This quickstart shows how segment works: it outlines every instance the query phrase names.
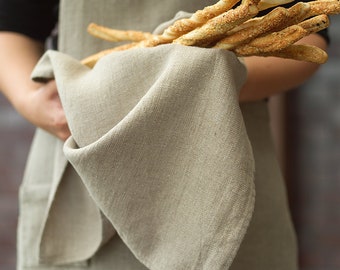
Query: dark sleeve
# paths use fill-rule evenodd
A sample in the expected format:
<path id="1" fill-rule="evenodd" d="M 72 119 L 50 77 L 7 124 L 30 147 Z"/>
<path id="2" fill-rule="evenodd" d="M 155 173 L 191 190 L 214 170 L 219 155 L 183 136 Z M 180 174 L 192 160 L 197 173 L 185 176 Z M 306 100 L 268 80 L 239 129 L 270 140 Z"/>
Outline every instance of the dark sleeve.
<path id="1" fill-rule="evenodd" d="M 330 42 L 330 38 L 329 35 L 327 27 L 326 29 L 322 30 L 316 33 L 322 36 L 326 41 L 328 43 Z M 288 8 L 292 6 L 298 2 L 294 1 L 292 2 L 281 6 L 287 8 Z M 273 9 L 270 9 L 260 12 L 259 16 L 262 16 L 270 12 Z M 306 1 L 301 1 L 304 2 L 308 2 L 312 0 L 304 0 Z"/>
<path id="2" fill-rule="evenodd" d="M 59 0 L 0 0 L 0 31 L 9 31 L 23 34 L 37 40 L 44 41 L 49 35 L 56 24 L 58 17 L 58 4 Z"/>

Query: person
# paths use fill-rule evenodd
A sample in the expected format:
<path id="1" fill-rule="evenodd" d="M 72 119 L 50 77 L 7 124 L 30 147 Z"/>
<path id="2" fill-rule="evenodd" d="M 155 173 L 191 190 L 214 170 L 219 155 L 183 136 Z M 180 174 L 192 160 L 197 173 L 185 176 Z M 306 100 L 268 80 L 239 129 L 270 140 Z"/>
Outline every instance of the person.
<path id="1" fill-rule="evenodd" d="M 28 222 L 30 212 L 28 203 L 44 209 L 47 203 L 52 180 L 45 176 L 48 170 L 53 170 L 51 163 L 56 161 L 55 155 L 61 155 L 63 143 L 71 134 L 70 129 L 58 93 L 55 81 L 35 82 L 30 79 L 32 71 L 45 50 L 44 43 L 57 22 L 56 7 L 59 6 L 59 50 L 76 58 L 81 59 L 105 47 L 103 42 L 95 41 L 83 31 L 87 24 L 94 21 L 103 25 L 114 25 L 118 28 L 151 31 L 158 25 L 170 19 L 179 10 L 192 12 L 217 2 L 212 0 L 194 1 L 173 0 L 169 2 L 148 0 L 144 1 L 125 1 L 107 0 L 98 2 L 94 0 L 72 1 L 54 1 L 38 0 L 31 2 L 20 0 L 10 1 L 0 0 L 0 89 L 19 113 L 39 129 L 31 149 L 50 148 L 43 153 L 32 150 L 27 168 L 39 167 L 40 173 L 34 183 L 29 183 L 32 179 L 27 176 L 28 168 L 25 177 L 28 179 L 21 190 L 21 210 L 19 224 L 18 269 L 147 269 L 131 252 L 121 239 L 116 235 L 100 248 L 98 252 L 86 260 L 55 266 L 39 260 L 39 245 L 36 241 L 36 229 L 41 227 L 42 219 Z M 304 82 L 316 72 L 319 65 L 310 63 L 270 57 L 245 57 L 244 61 L 248 72 L 247 80 L 240 91 L 239 102 L 249 138 L 252 145 L 256 167 L 255 174 L 256 197 L 254 213 L 243 241 L 230 268 L 234 270 L 243 269 L 287 269 L 292 270 L 297 269 L 297 250 L 295 236 L 288 208 L 285 188 L 271 141 L 266 100 L 273 95 L 292 89 Z M 327 49 L 327 35 L 313 34 L 300 41 Z M 47 164 L 35 165 L 34 159 Z M 72 174 L 72 168 L 68 167 L 68 173 Z M 31 191 L 38 186 L 39 192 Z"/>

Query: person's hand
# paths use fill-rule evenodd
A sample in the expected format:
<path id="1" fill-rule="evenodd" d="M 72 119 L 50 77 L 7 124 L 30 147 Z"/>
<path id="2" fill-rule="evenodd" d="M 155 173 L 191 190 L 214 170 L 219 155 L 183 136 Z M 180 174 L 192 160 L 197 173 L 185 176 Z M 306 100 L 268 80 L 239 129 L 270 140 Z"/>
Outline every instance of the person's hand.
<path id="1" fill-rule="evenodd" d="M 22 99 L 21 105 L 18 111 L 30 122 L 36 126 L 43 129 L 59 138 L 64 141 L 71 135 L 68 126 L 64 111 L 61 104 L 59 96 L 57 90 L 56 84 L 54 80 L 42 85 L 38 90 L 30 91 L 24 99 Z"/>

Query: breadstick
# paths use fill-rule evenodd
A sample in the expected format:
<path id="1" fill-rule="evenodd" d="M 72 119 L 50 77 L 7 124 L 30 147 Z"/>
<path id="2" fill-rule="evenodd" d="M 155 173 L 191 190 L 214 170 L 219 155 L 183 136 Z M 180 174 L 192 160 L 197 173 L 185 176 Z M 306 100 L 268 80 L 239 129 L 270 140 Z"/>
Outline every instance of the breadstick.
<path id="1" fill-rule="evenodd" d="M 340 12 L 340 1 L 338 0 L 320 0 L 316 1 L 309 2 L 310 6 L 311 4 L 311 9 L 308 15 L 308 17 L 312 17 L 313 16 L 322 14 L 331 15 L 339 14 Z"/>
<path id="2" fill-rule="evenodd" d="M 286 9 L 281 7 L 277 7 L 266 15 L 256 20 L 251 19 L 243 24 L 243 28 L 235 32 L 235 30 L 233 34 L 229 35 L 225 38 L 219 41 L 214 47 L 226 49 L 230 50 L 234 48 L 240 44 L 244 44 L 249 42 L 253 39 L 257 37 L 266 33 L 274 32 L 276 30 L 282 30 L 289 22 L 293 18 L 297 17 L 297 8 L 293 9 Z M 301 4 L 297 4 L 299 7 L 299 13 L 303 13 L 305 15 L 308 11 L 309 4 L 299 3 Z"/>
<path id="3" fill-rule="evenodd" d="M 104 56 L 117 51 L 122 51 L 130 49 L 136 46 L 136 43 L 130 43 L 121 46 L 105 50 L 103 50 L 86 58 L 81 61 L 81 63 L 91 68 L 94 67 L 94 66 L 98 60 Z"/>
<path id="4" fill-rule="evenodd" d="M 260 11 L 262 11 L 266 9 L 275 7 L 277 6 L 286 4 L 295 1 L 293 0 L 261 0 L 258 4 L 257 6 Z"/>
<path id="5" fill-rule="evenodd" d="M 211 19 L 231 9 L 239 0 L 219 0 L 216 4 L 209 6 L 205 7 L 203 10 L 199 10 L 194 13 L 190 18 L 186 19 L 182 19 L 177 21 L 163 32 L 162 36 L 170 40 L 173 40 L 191 31 L 196 28 L 201 26 Z"/>
<path id="6" fill-rule="evenodd" d="M 151 33 L 138 31 L 130 31 L 132 30 L 127 31 L 117 30 L 109 28 L 93 23 L 92 23 L 88 26 L 87 30 L 90 34 L 98 38 L 113 42 L 126 41 L 132 41 L 136 42 L 139 41 L 144 40 L 151 37 L 152 35 Z"/>
<path id="7" fill-rule="evenodd" d="M 307 31 L 301 27 L 296 25 L 288 27 L 281 31 L 272 33 L 265 36 L 254 39 L 250 43 L 237 47 L 233 50 L 237 55 L 242 56 L 259 55 L 273 51 L 281 50 L 293 44 L 299 40 L 303 37 L 307 35 Z"/>
<path id="8" fill-rule="evenodd" d="M 208 20 L 217 16 L 227 11 L 235 5 L 239 0 L 219 0 L 216 4 L 206 7 L 202 10 L 196 11 L 190 18 L 182 19 L 177 21 L 166 29 L 165 30 L 162 35 L 151 35 L 146 39 L 141 39 L 141 42 L 133 45 L 136 47 L 153 47 L 162 44 L 171 43 L 175 39 L 186 33 L 187 33 L 200 26 L 207 22 Z M 123 35 L 123 33 L 118 33 Z M 130 34 L 126 34 L 127 36 Z"/>
<path id="9" fill-rule="evenodd" d="M 235 5 L 240 0 L 219 0 L 216 4 L 206 7 L 202 10 L 197 11 L 189 18 L 182 19 L 177 21 L 166 29 L 164 31 L 161 35 L 156 35 L 137 44 L 137 47 L 153 47 L 162 44 L 171 43 L 175 39 L 205 24 L 209 20 L 227 11 Z"/>
<path id="10" fill-rule="evenodd" d="M 278 29 L 276 30 L 281 30 L 285 28 L 286 27 L 299 23 L 306 18 L 309 13 L 311 9 L 311 7 L 309 3 L 301 2 L 299 2 L 287 9 L 289 16 L 288 14 L 288 19 L 286 24 L 284 24 Z"/>
<path id="11" fill-rule="evenodd" d="M 326 52 L 318 47 L 310 45 L 304 45 L 300 44 L 296 45 L 295 44 L 287 47 L 279 51 L 275 51 L 266 53 L 261 55 L 262 56 L 271 56 L 283 58 L 296 60 L 301 61 L 305 61 L 314 63 L 319 64 L 323 64 L 328 60 L 328 56 Z"/>
<path id="12" fill-rule="evenodd" d="M 293 6 L 287 9 L 284 9 L 288 12 L 286 13 L 287 17 L 286 24 L 282 24 L 281 27 L 276 29 L 276 31 L 282 30 L 284 28 L 302 21 L 304 19 L 305 19 L 310 10 L 310 5 L 307 3 L 302 2 L 298 2 Z M 258 25 L 260 28 L 260 21 L 264 19 L 264 17 L 268 16 L 270 13 L 268 13 L 268 14 L 262 17 L 256 17 L 252 18 L 240 25 L 228 31 L 227 36 L 230 36 L 249 27 L 254 27 L 252 26 Z M 276 9 L 282 9 L 282 7 L 276 7 L 272 12 Z M 275 18 L 272 13 L 273 20 L 275 20 Z M 271 23 L 270 20 L 269 23 Z"/>
<path id="13" fill-rule="evenodd" d="M 289 58 L 298 60 L 302 60 L 303 57 L 306 57 L 306 61 L 318 63 L 323 61 L 327 61 L 326 53 L 321 49 L 317 51 L 312 47 L 296 45 L 292 46 L 292 44 L 299 40 L 303 37 L 321 30 L 329 26 L 329 20 L 327 15 L 320 15 L 304 21 L 297 25 L 290 26 L 279 32 L 273 33 L 263 37 L 255 39 L 252 42 L 234 50 L 236 54 L 244 56 L 252 55 L 265 56 L 275 56 L 285 58 Z M 306 54 L 302 52 L 303 48 L 307 48 Z M 311 56 L 312 51 L 316 53 L 315 57 Z M 300 31 L 302 27 L 304 31 Z M 291 48 L 286 50 L 287 47 Z"/>
<path id="14" fill-rule="evenodd" d="M 245 0 L 241 5 L 234 9 L 228 11 L 210 20 L 205 24 L 201 27 L 194 30 L 180 37 L 173 42 L 175 43 L 190 46 L 204 46 L 217 40 L 223 37 L 227 32 L 233 28 L 238 25 L 257 15 L 258 9 L 255 2 L 251 0 Z"/>
<path id="15" fill-rule="evenodd" d="M 274 56 L 318 63 L 324 63 L 327 59 L 327 53 L 313 46 L 301 45 L 292 45 L 298 40 L 311 33 L 317 32 L 329 26 L 328 14 L 340 14 L 340 0 L 319 0 L 306 3 L 300 2 L 288 9 L 278 7 L 264 17 L 255 17 L 265 5 L 273 5 L 280 4 L 291 0 L 261 0 L 262 4 L 257 0 L 242 0 L 241 6 L 231 9 L 239 0 L 221 0 L 214 4 L 196 12 L 188 19 L 179 20 L 165 30 L 162 35 L 156 35 L 135 31 L 121 31 L 115 30 L 111 32 L 101 28 L 95 27 L 97 31 L 102 32 L 98 35 L 108 35 L 111 40 L 112 36 L 119 36 L 118 40 L 125 40 L 140 41 L 99 52 L 83 60 L 82 63 L 91 67 L 103 56 L 113 52 L 140 47 L 151 47 L 171 42 L 189 46 L 213 47 L 228 49 L 240 56 L 249 56 L 253 55 L 264 56 Z"/>
<path id="16" fill-rule="evenodd" d="M 306 20 L 298 24 L 300 26 L 304 28 L 308 33 L 308 34 L 315 33 L 324 29 L 328 27 L 330 22 L 328 16 L 324 14 L 320 15 L 319 15 Z"/>

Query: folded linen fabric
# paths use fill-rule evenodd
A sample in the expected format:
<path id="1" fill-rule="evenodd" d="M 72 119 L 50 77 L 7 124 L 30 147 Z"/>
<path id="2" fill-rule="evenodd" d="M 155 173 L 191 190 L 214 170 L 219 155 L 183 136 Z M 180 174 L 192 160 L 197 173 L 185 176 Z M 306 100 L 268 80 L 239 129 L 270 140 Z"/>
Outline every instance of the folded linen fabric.
<path id="1" fill-rule="evenodd" d="M 93 69 L 87 68 L 74 59 L 62 53 L 49 51 L 43 56 L 32 75 L 34 79 L 55 78 L 72 135 L 65 144 L 64 153 L 79 175 L 91 198 L 106 217 L 128 247 L 142 263 L 151 269 L 228 269 L 239 247 L 251 218 L 254 204 L 254 164 L 251 146 L 248 139 L 238 102 L 238 92 L 245 80 L 246 74 L 245 68 L 233 53 L 217 49 L 194 48 L 177 45 L 164 45 L 154 48 L 143 48 L 111 54 L 102 58 Z M 84 248 L 76 242 L 63 239 L 65 245 L 73 245 L 75 250 Z M 50 229 L 58 239 L 58 225 L 49 222 Z M 73 221 L 83 213 L 74 211 Z M 72 261 L 65 253 L 63 260 Z"/>

